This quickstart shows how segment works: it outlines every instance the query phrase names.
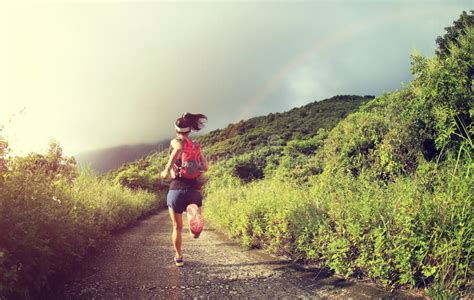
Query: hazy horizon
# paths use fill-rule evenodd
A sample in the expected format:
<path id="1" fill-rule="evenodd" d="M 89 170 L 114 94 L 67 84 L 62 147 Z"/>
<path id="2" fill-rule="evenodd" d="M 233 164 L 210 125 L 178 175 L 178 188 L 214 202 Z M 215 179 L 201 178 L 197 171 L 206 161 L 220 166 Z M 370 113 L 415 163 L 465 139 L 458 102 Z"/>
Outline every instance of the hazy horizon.
<path id="1" fill-rule="evenodd" d="M 296 106 L 342 94 L 376 95 L 399 88 L 412 79 L 410 72 L 410 54 L 416 49 L 424 55 L 431 56 L 436 46 L 435 40 L 465 10 L 473 9 L 470 1 L 436 2 L 394 1 L 379 3 L 373 1 L 319 2 L 213 2 L 174 3 L 150 2 L 59 2 L 24 4 L 0 3 L 0 64 L 6 67 L 0 68 L 0 124 L 5 126 L 4 134 L 16 154 L 45 150 L 51 138 L 57 139 L 67 155 L 121 145 L 152 144 L 173 135 L 173 121 L 186 111 L 206 114 L 209 118 L 206 131 L 220 128 L 229 123 L 272 112 L 284 111 Z"/>

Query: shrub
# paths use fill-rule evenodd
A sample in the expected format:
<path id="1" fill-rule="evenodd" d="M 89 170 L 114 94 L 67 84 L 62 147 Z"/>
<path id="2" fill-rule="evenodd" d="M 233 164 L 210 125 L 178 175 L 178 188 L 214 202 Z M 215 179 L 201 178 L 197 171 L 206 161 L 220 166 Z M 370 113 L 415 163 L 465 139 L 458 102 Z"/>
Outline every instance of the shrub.
<path id="1" fill-rule="evenodd" d="M 432 162 L 422 163 L 412 176 L 398 178 L 388 185 L 371 181 L 364 173 L 357 177 L 348 176 L 342 172 L 326 177 L 320 175 L 311 188 L 305 187 L 298 188 L 274 179 L 266 179 L 246 184 L 232 184 L 220 185 L 215 182 L 207 186 L 204 214 L 209 221 L 231 237 L 239 239 L 245 247 L 261 247 L 278 254 L 288 255 L 294 259 L 318 263 L 345 276 L 367 275 L 389 285 L 409 284 L 414 286 L 429 287 L 441 286 L 445 291 L 458 292 L 466 288 L 473 273 L 469 267 L 472 262 L 473 238 L 473 212 L 470 168 L 468 164 L 459 165 L 454 175 L 451 161 L 445 165 L 439 166 Z M 447 180 L 445 176 L 448 171 L 453 175 Z"/>
<path id="2" fill-rule="evenodd" d="M 149 211 L 164 205 L 164 195 L 156 195 L 140 191 L 132 191 L 108 180 L 98 178 L 90 171 L 77 172 L 73 160 L 63 157 L 58 145 L 53 143 L 47 155 L 33 154 L 26 157 L 11 158 L 4 160 L 5 167 L 1 173 L 3 179 L 0 186 L 0 295 L 26 298 L 30 297 L 40 290 L 48 287 L 48 281 L 53 275 L 62 273 L 83 257 L 88 249 L 95 246 L 112 231 L 127 226 Z"/>

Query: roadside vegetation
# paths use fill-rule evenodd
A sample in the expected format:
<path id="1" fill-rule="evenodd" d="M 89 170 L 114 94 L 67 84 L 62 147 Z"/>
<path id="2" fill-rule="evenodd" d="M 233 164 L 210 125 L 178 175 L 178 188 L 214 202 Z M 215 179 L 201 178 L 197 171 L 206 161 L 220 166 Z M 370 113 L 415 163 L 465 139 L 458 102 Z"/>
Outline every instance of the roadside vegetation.
<path id="1" fill-rule="evenodd" d="M 73 158 L 63 156 L 61 148 L 56 143 L 52 143 L 47 154 L 31 154 L 25 157 L 8 157 L 9 148 L 5 141 L 1 141 L 0 154 L 0 297 L 25 298 L 32 298 L 36 293 L 49 287 L 49 280 L 54 276 L 58 276 L 68 271 L 92 248 L 96 247 L 113 231 L 127 226 L 154 209 L 164 206 L 164 195 L 160 193 L 154 194 L 140 190 L 132 190 L 105 179 L 99 178 L 90 171 L 86 170 L 79 172 Z"/>
<path id="2" fill-rule="evenodd" d="M 448 33 L 436 41 L 441 45 L 434 57 L 427 58 L 415 53 L 412 57 L 412 70 L 415 80 L 400 90 L 385 94 L 366 103 L 328 131 L 316 128 L 307 138 L 291 140 L 280 145 L 272 145 L 215 163 L 210 172 L 210 181 L 206 187 L 205 215 L 215 227 L 249 247 L 260 247 L 301 261 L 315 263 L 348 277 L 370 277 L 388 286 L 396 287 L 402 285 L 426 289 L 426 294 L 435 297 L 460 296 L 472 287 L 474 238 L 473 165 L 473 128 L 474 30 L 472 12 L 463 14 L 453 27 L 447 28 Z"/>

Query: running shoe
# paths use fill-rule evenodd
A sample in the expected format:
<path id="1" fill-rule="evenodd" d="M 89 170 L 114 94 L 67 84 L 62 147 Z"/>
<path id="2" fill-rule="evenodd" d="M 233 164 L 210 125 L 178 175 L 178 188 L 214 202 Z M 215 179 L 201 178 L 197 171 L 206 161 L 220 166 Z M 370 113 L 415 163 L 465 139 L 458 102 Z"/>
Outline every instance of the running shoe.
<path id="1" fill-rule="evenodd" d="M 183 258 L 176 258 L 175 256 L 174 260 L 177 267 L 181 267 L 185 265 L 184 264 Z"/>
<path id="2" fill-rule="evenodd" d="M 194 238 L 198 238 L 203 229 L 204 225 L 204 220 L 201 215 L 201 214 L 198 213 L 198 208 L 196 204 L 191 204 L 187 206 L 188 221 L 190 230 L 193 235 Z"/>

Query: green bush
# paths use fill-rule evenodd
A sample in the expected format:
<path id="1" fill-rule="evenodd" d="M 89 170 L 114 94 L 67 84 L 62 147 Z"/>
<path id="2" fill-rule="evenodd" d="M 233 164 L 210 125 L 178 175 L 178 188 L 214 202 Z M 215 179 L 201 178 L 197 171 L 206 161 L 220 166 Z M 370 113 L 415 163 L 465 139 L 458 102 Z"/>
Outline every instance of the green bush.
<path id="1" fill-rule="evenodd" d="M 0 295 L 26 298 L 30 297 L 40 290 L 48 287 L 48 278 L 71 268 L 74 263 L 81 259 L 89 248 L 94 247 L 112 231 L 127 226 L 149 211 L 164 205 L 164 195 L 160 194 L 155 195 L 142 191 L 132 191 L 106 179 L 100 179 L 89 171 L 77 172 L 73 159 L 63 158 L 60 148 L 57 144 L 52 144 L 48 155 L 32 154 L 28 156 L 8 159 L 0 155 L 4 167 L 1 172 L 0 193 Z"/>
<path id="2" fill-rule="evenodd" d="M 235 156 L 229 159 L 217 162 L 209 172 L 210 177 L 220 177 L 226 174 L 234 176 L 244 182 L 249 182 L 255 180 L 262 179 L 270 169 L 277 167 L 273 165 L 271 166 L 268 164 L 278 163 L 278 158 L 282 150 L 282 146 L 265 146 L 267 147 L 262 147 L 258 150 L 253 152 Z"/>
<path id="3" fill-rule="evenodd" d="M 147 157 L 125 165 L 104 175 L 104 178 L 106 178 L 125 187 L 135 190 L 141 189 L 152 193 L 167 190 L 168 185 L 163 182 L 160 177 L 160 174 L 168 160 L 167 153 L 163 151 L 159 153 L 155 153 Z"/>
<path id="4" fill-rule="evenodd" d="M 320 176 L 311 188 L 298 188 L 273 179 L 266 179 L 246 184 L 221 184 L 213 182 L 206 187 L 205 215 L 209 221 L 231 237 L 239 239 L 245 247 L 262 247 L 274 253 L 288 255 L 295 259 L 316 262 L 346 276 L 365 275 L 390 285 L 407 284 L 424 287 L 440 285 L 446 290 L 457 291 L 464 290 L 473 274 L 469 267 L 472 263 L 473 235 L 472 177 L 468 164 L 459 165 L 454 175 L 452 169 L 427 162 L 422 164 L 411 177 L 401 177 L 387 185 L 371 181 L 363 174 L 357 177 L 347 176 L 344 172 L 328 177 Z M 449 172 L 453 175 L 446 181 L 445 172 Z M 449 214 L 445 213 L 448 206 Z"/>

